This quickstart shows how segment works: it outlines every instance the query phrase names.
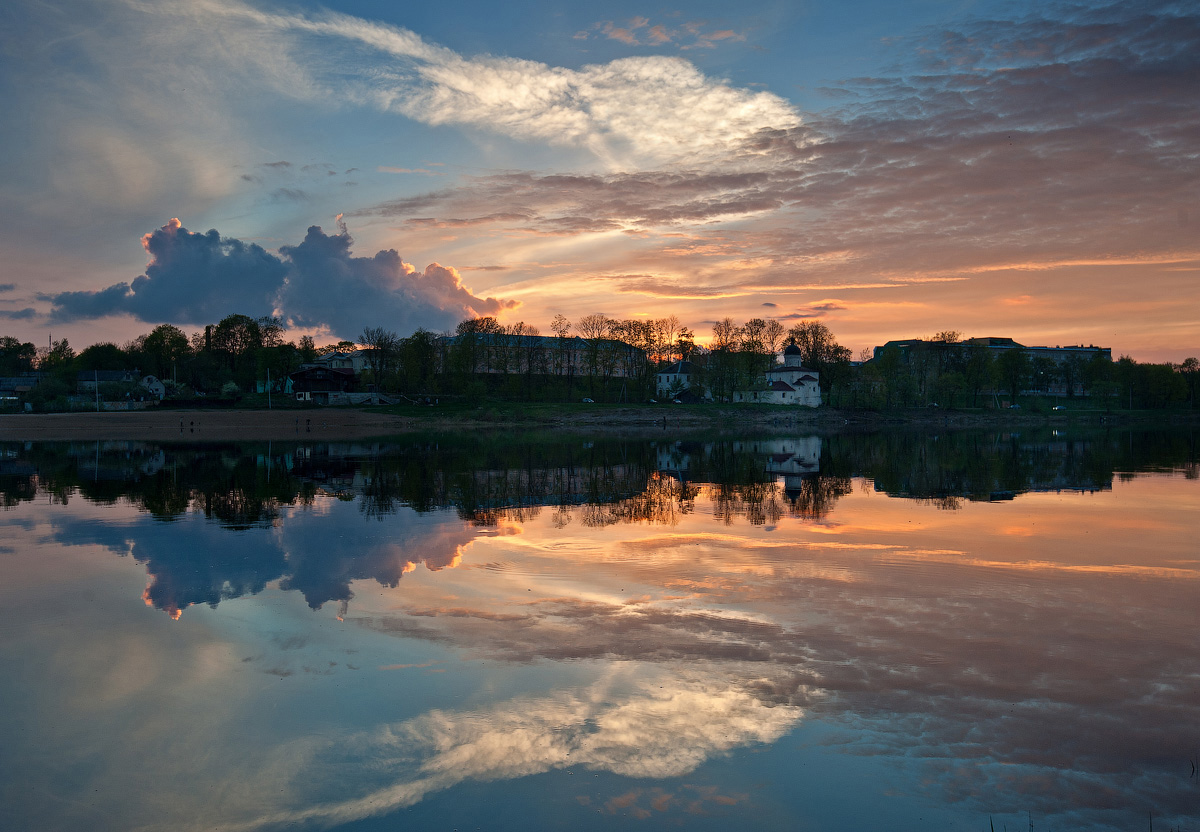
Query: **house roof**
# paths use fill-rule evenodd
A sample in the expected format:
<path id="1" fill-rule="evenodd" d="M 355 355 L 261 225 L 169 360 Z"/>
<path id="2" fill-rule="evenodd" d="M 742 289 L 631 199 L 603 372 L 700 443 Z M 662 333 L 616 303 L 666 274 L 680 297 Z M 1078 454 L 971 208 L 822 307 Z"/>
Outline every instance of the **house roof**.
<path id="1" fill-rule="evenodd" d="M 795 391 L 795 388 L 789 384 L 781 380 L 777 380 L 769 385 L 769 389 L 773 391 L 791 392 Z"/>
<path id="2" fill-rule="evenodd" d="M 668 374 L 686 375 L 695 372 L 693 363 L 690 361 L 677 361 L 659 373 Z"/>
<path id="3" fill-rule="evenodd" d="M 343 368 L 307 365 L 294 372 L 289 374 L 290 379 L 301 378 L 315 374 L 319 376 L 323 376 L 328 373 L 331 376 L 343 376 L 347 378 L 352 378 L 356 375 L 353 370 L 349 368 Z"/>
<path id="4" fill-rule="evenodd" d="M 777 365 L 766 370 L 767 374 L 776 373 L 788 373 L 801 372 L 809 374 L 817 372 L 811 369 L 801 366 L 793 366 Z"/>
<path id="5" fill-rule="evenodd" d="M 135 371 L 118 370 L 86 370 L 77 372 L 77 380 L 81 382 L 117 382 L 134 379 L 135 375 Z"/>

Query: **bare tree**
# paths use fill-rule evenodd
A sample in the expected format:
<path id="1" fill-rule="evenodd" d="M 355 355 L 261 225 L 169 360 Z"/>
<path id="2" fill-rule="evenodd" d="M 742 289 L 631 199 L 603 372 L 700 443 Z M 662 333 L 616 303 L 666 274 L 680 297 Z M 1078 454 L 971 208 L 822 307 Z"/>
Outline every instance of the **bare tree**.
<path id="1" fill-rule="evenodd" d="M 767 322 L 763 333 L 764 343 L 773 360 L 775 356 L 779 351 L 782 340 L 786 331 L 782 324 L 776 319 L 772 319 Z"/>
<path id="2" fill-rule="evenodd" d="M 561 314 L 556 314 L 550 326 L 551 331 L 553 331 L 558 338 L 566 338 L 573 325 Z"/>
<path id="3" fill-rule="evenodd" d="M 365 358 L 372 372 L 376 390 L 381 391 L 384 377 L 389 367 L 395 362 L 400 346 L 400 338 L 396 333 L 381 327 L 367 327 L 359 337 L 359 342 L 366 352 Z"/>

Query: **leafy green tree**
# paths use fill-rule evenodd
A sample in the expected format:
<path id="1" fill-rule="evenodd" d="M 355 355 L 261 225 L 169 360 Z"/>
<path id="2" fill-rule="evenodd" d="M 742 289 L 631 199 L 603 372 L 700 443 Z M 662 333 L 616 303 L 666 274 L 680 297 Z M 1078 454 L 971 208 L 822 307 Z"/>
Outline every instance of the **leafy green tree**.
<path id="1" fill-rule="evenodd" d="M 308 363 L 313 361 L 317 355 L 317 351 L 313 337 L 310 335 L 305 335 L 300 338 L 298 347 L 299 357 L 302 362 Z"/>
<path id="2" fill-rule="evenodd" d="M 119 347 L 112 343 L 105 342 L 91 345 L 81 351 L 75 359 L 75 368 L 76 372 L 93 371 L 118 371 L 131 369 L 128 355 Z"/>
<path id="3" fill-rule="evenodd" d="M 12 336 L 2 336 L 0 340 L 0 375 L 7 376 L 16 376 L 32 371 L 37 357 L 37 348 L 33 343 L 21 342 Z"/>
<path id="4" fill-rule="evenodd" d="M 70 346 L 66 338 L 54 341 L 49 348 L 39 349 L 37 364 L 39 370 L 58 376 L 68 382 L 72 372 L 75 352 Z"/>
<path id="5" fill-rule="evenodd" d="M 171 378 L 178 364 L 186 360 L 191 354 L 191 349 L 187 335 L 180 329 L 169 324 L 164 324 L 156 327 L 149 333 L 142 337 L 138 346 L 149 363 L 141 367 L 143 371 L 161 378 Z"/>
<path id="6" fill-rule="evenodd" d="M 1184 377 L 1187 388 L 1189 406 L 1194 409 L 1196 405 L 1197 391 L 1197 387 L 1200 386 L 1200 361 L 1195 357 L 1187 357 L 1177 368 L 1178 372 Z"/>
<path id="7" fill-rule="evenodd" d="M 1004 349 L 995 360 L 995 371 L 998 385 L 1008 391 L 1010 396 L 1010 404 L 1015 404 L 1020 391 L 1027 385 L 1031 372 L 1031 364 L 1028 354 L 1025 350 L 1017 348 Z"/>

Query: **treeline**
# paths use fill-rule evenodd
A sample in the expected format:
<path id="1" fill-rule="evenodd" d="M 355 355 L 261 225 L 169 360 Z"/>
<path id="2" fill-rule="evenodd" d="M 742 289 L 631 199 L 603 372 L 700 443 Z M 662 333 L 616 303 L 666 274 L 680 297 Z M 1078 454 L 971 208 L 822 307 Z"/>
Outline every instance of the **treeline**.
<path id="1" fill-rule="evenodd" d="M 1176 365 L 1138 363 L 1125 356 L 1114 362 L 1100 355 L 1055 360 L 1023 349 L 996 349 L 963 342 L 958 332 L 950 331 L 872 356 L 864 352 L 857 363 L 821 321 L 805 321 L 786 329 L 779 321 L 755 318 L 738 325 L 730 317 L 716 323 L 708 347 L 697 345 L 694 333 L 674 316 L 651 320 L 614 319 L 594 313 L 573 323 L 560 315 L 551 322 L 548 336 L 522 321 L 506 325 L 491 317 L 463 320 L 452 333 L 440 334 L 420 329 L 405 338 L 383 327 L 367 327 L 356 340 L 317 345 L 309 335 L 290 342 L 280 319 L 232 315 L 191 335 L 166 323 L 122 345 L 101 342 L 76 353 L 65 338 L 43 348 L 0 336 L 0 379 L 35 376 L 21 398 L 39 410 L 67 409 L 81 373 L 93 371 L 135 371 L 164 381 L 168 399 L 188 401 L 201 397 L 236 399 L 269 383 L 274 392 L 286 391 L 286 377 L 324 353 L 361 351 L 360 388 L 410 397 L 446 397 L 471 401 L 485 397 L 533 401 L 645 401 L 660 395 L 656 375 L 680 360 L 690 362 L 692 393 L 729 402 L 734 391 L 758 388 L 782 349 L 795 345 L 805 366 L 818 372 L 824 402 L 838 407 L 880 409 L 923 407 L 976 408 L 1018 403 L 1031 396 L 1085 397 L 1096 406 L 1137 408 L 1195 407 L 1200 365 L 1195 357 Z M 134 384 L 107 383 L 99 392 L 107 400 L 138 395 Z"/>
<path id="2" fill-rule="evenodd" d="M 1195 405 L 1200 373 L 1200 361 L 1190 357 L 1180 364 L 1140 363 L 1125 355 L 1114 362 L 1098 352 L 1090 356 L 1072 355 L 1060 361 L 1023 347 L 998 349 L 963 342 L 959 332 L 947 331 L 925 341 L 914 341 L 904 350 L 892 345 L 847 373 L 831 402 L 839 406 L 884 409 L 932 406 L 947 408 L 988 407 L 1017 404 L 1029 398 L 1053 397 L 1060 400 L 1083 398 L 1105 408 L 1157 409 Z"/>
<path id="3" fill-rule="evenodd" d="M 0 337 L 0 377 L 12 378 L 37 373 L 37 384 L 23 397 L 37 409 L 66 409 L 81 373 L 114 371 L 156 376 L 166 385 L 168 398 L 189 399 L 199 396 L 221 396 L 234 399 L 269 377 L 279 383 L 303 364 L 338 345 L 318 348 L 311 337 L 303 336 L 298 342 L 284 340 L 284 327 L 278 318 L 231 315 L 190 336 L 177 327 L 165 323 L 123 345 L 107 342 L 91 345 L 77 353 L 65 338 L 41 348 L 10 337 Z M 118 399 L 138 393 L 136 384 L 102 383 L 100 393 L 106 399 Z"/>

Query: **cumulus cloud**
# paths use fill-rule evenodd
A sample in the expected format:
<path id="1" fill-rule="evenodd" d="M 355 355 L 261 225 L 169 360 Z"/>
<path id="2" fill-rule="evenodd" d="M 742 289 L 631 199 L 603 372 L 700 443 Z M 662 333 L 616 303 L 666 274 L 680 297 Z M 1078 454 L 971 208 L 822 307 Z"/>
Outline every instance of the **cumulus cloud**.
<path id="1" fill-rule="evenodd" d="M 380 251 L 370 258 L 350 256 L 352 240 L 344 224 L 339 224 L 339 234 L 327 236 L 319 226 L 310 227 L 304 240 L 299 246 L 283 246 L 281 251 L 291 265 L 286 285 L 281 294 L 281 305 L 287 315 L 301 326 L 328 325 L 335 333 L 352 335 L 360 332 L 365 321 L 383 321 L 390 327 L 407 333 L 421 326 L 435 330 L 448 329 L 463 318 L 495 314 L 516 306 L 516 302 L 476 297 L 464 286 L 457 270 L 433 262 L 420 272 L 402 260 L 395 250 Z"/>
<path id="2" fill-rule="evenodd" d="M 148 322 L 209 324 L 235 312 L 256 317 L 280 312 L 292 323 L 308 327 L 327 327 L 335 334 L 352 339 L 367 325 L 381 325 L 406 333 L 421 327 L 437 330 L 448 328 L 461 319 L 478 315 L 494 315 L 517 304 L 512 301 L 474 297 L 454 268 L 432 263 L 422 273 L 403 261 L 395 250 L 380 251 L 373 257 L 355 257 L 350 254 L 353 241 L 346 226 L 339 221 L 339 234 L 327 235 L 317 226 L 310 227 L 303 243 L 281 248 L 279 257 L 252 243 L 222 236 L 214 229 L 206 233 L 190 232 L 176 219 L 142 239 L 151 260 L 144 274 L 129 283 L 121 282 L 101 290 L 64 292 L 46 296 L 52 304 L 52 319 L 64 321 L 128 314 Z"/>

